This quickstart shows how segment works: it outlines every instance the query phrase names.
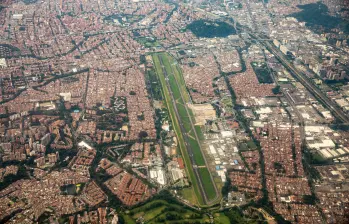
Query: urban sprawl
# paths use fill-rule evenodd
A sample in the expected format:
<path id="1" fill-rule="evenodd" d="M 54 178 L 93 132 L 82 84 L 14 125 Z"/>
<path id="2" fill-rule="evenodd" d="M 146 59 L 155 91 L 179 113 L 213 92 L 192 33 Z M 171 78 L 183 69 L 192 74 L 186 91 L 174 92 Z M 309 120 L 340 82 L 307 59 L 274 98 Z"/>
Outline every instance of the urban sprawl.
<path id="1" fill-rule="evenodd" d="M 101 223 L 329 223 L 349 224 L 349 1 L 341 0 L 165 0 L 1 0 L 0 5 L 0 223 Z"/>

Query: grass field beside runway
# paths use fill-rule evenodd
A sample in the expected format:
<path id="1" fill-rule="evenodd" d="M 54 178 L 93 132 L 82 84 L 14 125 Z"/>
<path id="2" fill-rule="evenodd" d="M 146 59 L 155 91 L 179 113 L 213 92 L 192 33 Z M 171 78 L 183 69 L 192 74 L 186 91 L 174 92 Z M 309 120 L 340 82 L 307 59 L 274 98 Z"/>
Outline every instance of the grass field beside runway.
<path id="1" fill-rule="evenodd" d="M 192 116 L 187 112 L 185 102 L 189 102 L 183 99 L 188 93 L 186 89 L 184 81 L 180 82 L 178 81 L 180 74 L 177 74 L 178 77 L 174 74 L 180 70 L 176 68 L 178 66 L 176 61 L 169 55 L 165 53 L 160 53 L 159 55 L 162 59 L 164 64 L 165 69 L 169 77 L 169 81 L 173 95 L 176 100 L 176 105 L 181 119 L 187 134 L 189 134 L 192 130 L 192 126 L 190 122 L 189 116 Z M 198 142 L 194 134 L 193 138 L 190 138 L 190 144 L 193 151 L 194 158 L 196 165 L 201 166 L 205 166 L 205 162 Z M 188 111 L 190 110 L 188 107 Z"/>
<path id="2" fill-rule="evenodd" d="M 153 60 L 155 68 L 161 83 L 162 90 L 164 97 L 172 122 L 174 129 L 178 139 L 178 142 L 183 159 L 186 166 L 186 169 L 187 175 L 191 182 L 196 196 L 197 202 L 202 205 L 204 204 L 203 197 L 200 192 L 198 182 L 195 175 L 193 170 L 191 167 L 191 162 L 187 151 L 185 146 L 183 137 L 176 115 L 174 107 L 174 102 L 172 102 L 166 83 L 164 73 L 163 75 L 163 70 L 161 66 L 160 61 L 157 54 L 153 54 Z"/>
<path id="3" fill-rule="evenodd" d="M 216 195 L 215 189 L 211 180 L 209 172 L 207 168 L 199 168 L 199 172 L 202 179 L 205 191 L 209 200 L 211 200 L 215 199 Z"/>
<path id="4" fill-rule="evenodd" d="M 215 189 L 208 170 L 205 166 L 205 161 L 200 148 L 199 139 L 196 138 L 195 131 L 200 130 L 198 134 L 198 138 L 203 138 L 201 130 L 193 127 L 190 121 L 191 117 L 193 120 L 193 112 L 188 108 L 186 108 L 186 104 L 190 101 L 189 94 L 186 88 L 184 80 L 179 67 L 177 63 L 173 57 L 166 53 L 159 53 L 157 54 L 153 54 L 153 61 L 162 86 L 166 102 L 171 115 L 171 119 L 173 119 L 174 128 L 178 137 L 180 144 L 180 148 L 186 164 L 190 179 L 191 179 L 194 187 L 195 194 L 197 195 L 199 203 L 202 203 L 202 197 L 199 190 L 198 181 L 191 167 L 191 162 L 184 143 L 183 134 L 188 135 L 189 143 L 192 150 L 194 160 L 196 165 L 199 166 L 199 173 L 202 184 L 208 200 L 213 200 L 216 196 Z M 173 104 L 175 104 L 179 115 L 179 118 L 183 125 L 185 133 L 182 133 L 176 116 L 175 109 Z M 164 71 L 160 61 L 160 57 L 167 75 L 169 86 L 170 84 L 170 90 L 167 88 Z M 171 91 L 175 102 L 172 102 L 169 91 Z"/>

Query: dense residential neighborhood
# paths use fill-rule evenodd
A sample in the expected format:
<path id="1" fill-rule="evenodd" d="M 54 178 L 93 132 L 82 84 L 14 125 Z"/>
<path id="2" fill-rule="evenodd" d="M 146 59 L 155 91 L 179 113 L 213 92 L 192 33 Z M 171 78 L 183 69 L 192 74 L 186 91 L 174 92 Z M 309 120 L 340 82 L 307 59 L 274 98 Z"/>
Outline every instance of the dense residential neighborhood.
<path id="1" fill-rule="evenodd" d="M 0 223 L 101 223 L 218 223 L 349 223 L 349 1 L 338 0 L 102 0 L 1 0 L 0 5 Z"/>

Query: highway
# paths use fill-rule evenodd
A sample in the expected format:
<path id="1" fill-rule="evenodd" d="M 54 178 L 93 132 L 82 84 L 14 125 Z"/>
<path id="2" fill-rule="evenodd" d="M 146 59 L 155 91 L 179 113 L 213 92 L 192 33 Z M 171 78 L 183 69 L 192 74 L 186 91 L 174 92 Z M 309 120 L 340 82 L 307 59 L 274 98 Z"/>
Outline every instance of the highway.
<path id="1" fill-rule="evenodd" d="M 267 40 L 271 38 L 264 35 L 260 35 L 252 14 L 249 3 L 249 0 L 247 0 L 246 4 L 250 17 L 252 21 L 253 30 L 247 27 L 244 27 L 246 32 L 252 37 L 252 39 L 261 44 L 269 50 L 291 73 L 300 83 L 304 85 L 306 89 L 310 92 L 330 110 L 335 117 L 339 120 L 344 123 L 349 123 L 349 118 L 339 106 L 325 95 L 318 87 L 314 85 L 311 80 L 309 80 L 305 74 L 294 67 L 286 57 L 275 45 L 272 44 Z"/>
<path id="2" fill-rule="evenodd" d="M 262 44 L 264 46 L 283 64 L 300 83 L 311 93 L 328 108 L 337 119 L 344 123 L 349 123 L 349 119 L 348 117 L 340 107 L 323 93 L 312 81 L 307 78 L 305 74 L 294 67 L 294 66 L 278 48 L 269 42 L 267 41 L 258 41 L 262 39 L 263 39 L 254 34 L 250 33 L 251 37 Z"/>

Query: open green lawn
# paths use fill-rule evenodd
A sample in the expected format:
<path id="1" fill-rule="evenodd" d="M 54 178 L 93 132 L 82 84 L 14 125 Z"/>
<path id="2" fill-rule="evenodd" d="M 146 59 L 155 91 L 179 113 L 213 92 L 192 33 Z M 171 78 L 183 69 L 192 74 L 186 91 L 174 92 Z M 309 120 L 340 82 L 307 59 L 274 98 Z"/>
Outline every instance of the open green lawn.
<path id="1" fill-rule="evenodd" d="M 231 98 L 226 97 L 226 98 L 223 99 L 222 102 L 225 106 L 232 107 L 233 107 L 232 101 Z"/>
<path id="2" fill-rule="evenodd" d="M 153 219 L 157 216 L 161 214 L 166 207 L 165 205 L 169 204 L 165 201 L 164 202 L 160 201 L 159 202 L 155 201 L 156 203 L 159 203 L 164 204 L 158 207 L 158 205 L 154 206 L 156 204 L 152 203 L 146 204 L 146 205 L 139 208 L 131 211 L 133 215 L 132 216 L 133 219 L 136 220 L 141 217 L 143 217 L 143 218 L 146 222 Z M 152 208 L 153 207 L 155 208 Z"/>
<path id="3" fill-rule="evenodd" d="M 179 84 L 179 89 L 182 93 L 183 97 L 183 99 L 186 103 L 189 102 L 190 97 L 188 91 L 187 92 L 185 81 L 182 75 L 182 73 L 181 69 L 178 65 L 177 61 L 172 57 L 169 57 L 168 54 L 162 53 L 163 61 L 166 69 L 172 69 L 173 74 Z"/>
<path id="4" fill-rule="evenodd" d="M 251 141 L 247 141 L 246 143 L 249 149 L 257 149 L 257 147 L 255 143 L 253 142 L 255 141 L 249 140 Z"/>
<path id="5" fill-rule="evenodd" d="M 198 211 L 187 207 L 177 202 L 169 201 L 166 199 L 153 199 L 153 200 L 143 205 L 141 205 L 130 210 L 125 213 L 125 212 L 120 213 L 121 218 L 125 221 L 123 222 L 129 224 L 134 224 L 141 221 L 146 224 L 174 223 L 178 224 L 187 223 L 211 223 L 209 218 L 204 211 Z M 237 207 L 223 212 L 213 212 L 212 214 L 215 224 L 244 223 L 258 223 L 257 219 L 247 219 L 243 217 L 243 213 Z"/>
<path id="6" fill-rule="evenodd" d="M 160 205 L 167 204 L 168 204 L 168 202 L 164 200 L 154 200 L 150 202 L 140 206 L 132 209 L 131 212 L 135 214 L 133 215 L 132 215 L 135 219 L 136 214 L 142 212 L 144 213 L 145 212 L 153 208 L 154 207 L 160 207 L 155 205 L 160 204 Z"/>
<path id="7" fill-rule="evenodd" d="M 185 188 L 178 190 L 178 194 L 187 200 L 191 203 L 193 204 L 197 204 L 197 199 L 196 201 L 195 193 L 193 187 L 188 187 L 190 188 Z"/>
<path id="8" fill-rule="evenodd" d="M 196 165 L 200 166 L 204 166 L 205 164 L 205 162 L 203 156 L 201 152 L 200 147 L 197 141 L 194 139 L 190 137 L 189 138 L 189 143 L 192 149 L 195 162 L 196 162 Z"/>
<path id="9" fill-rule="evenodd" d="M 209 218 L 205 215 L 175 203 L 170 203 L 164 200 L 160 200 L 156 199 L 144 205 L 135 208 L 129 211 L 128 215 L 122 215 L 126 223 L 134 223 L 138 219 L 142 219 L 146 223 L 195 223 L 195 222 L 204 223 Z"/>
<path id="10" fill-rule="evenodd" d="M 184 104 L 184 100 L 183 102 L 180 91 L 178 87 L 177 86 L 176 80 L 174 76 L 173 75 L 168 73 L 169 77 L 169 81 L 171 88 L 172 91 L 175 99 L 177 103 L 179 103 Z"/>
<path id="11" fill-rule="evenodd" d="M 213 200 L 216 196 L 215 188 L 214 187 L 210 177 L 209 172 L 207 168 L 199 168 L 199 172 L 201 177 L 202 177 L 202 181 L 204 186 L 205 191 L 209 200 Z"/>
<path id="12" fill-rule="evenodd" d="M 245 143 L 240 143 L 239 146 L 239 150 L 244 151 L 249 149 L 247 144 Z"/>
<path id="13" fill-rule="evenodd" d="M 125 221 L 125 223 L 130 224 L 136 224 L 136 222 L 131 216 L 127 215 L 122 215 L 122 216 Z"/>
<path id="14" fill-rule="evenodd" d="M 192 129 L 192 127 L 190 123 L 190 120 L 187 113 L 184 105 L 180 104 L 176 104 L 179 115 L 181 118 L 182 122 L 184 126 L 184 128 L 188 134 Z"/>
<path id="15" fill-rule="evenodd" d="M 162 206 L 157 208 L 156 208 L 152 210 L 151 211 L 146 213 L 144 216 L 144 220 L 146 221 L 151 220 L 163 213 L 163 209 L 164 210 L 166 206 Z"/>
<path id="16" fill-rule="evenodd" d="M 214 214 L 214 223 L 217 224 L 230 224 L 230 222 L 229 218 L 222 213 L 218 213 Z"/>
<path id="17" fill-rule="evenodd" d="M 160 45 L 161 44 L 157 41 L 151 38 L 141 37 L 140 37 L 136 39 L 136 41 L 144 46 L 149 48 L 150 47 L 155 47 Z"/>
<path id="18" fill-rule="evenodd" d="M 221 177 L 217 176 L 214 176 L 213 179 L 214 183 L 215 182 L 217 190 L 218 189 L 222 189 L 224 185 L 224 183 L 222 181 Z"/>
<path id="19" fill-rule="evenodd" d="M 137 220 L 142 220 L 145 224 L 176 223 L 176 224 L 183 223 L 209 223 L 210 221 L 209 217 L 204 212 L 200 212 L 189 208 L 183 205 L 176 203 L 170 202 L 165 199 L 155 199 L 145 204 L 134 208 L 126 212 L 128 214 L 122 213 L 120 214 L 121 216 L 127 224 L 135 224 Z M 219 212 L 212 214 L 214 219 L 214 223 L 221 224 L 226 224 L 230 223 L 228 217 L 223 213 Z M 188 191 L 189 194 L 192 191 Z"/>
<path id="20" fill-rule="evenodd" d="M 203 141 L 204 140 L 204 136 L 201 128 L 199 125 L 195 125 L 195 129 L 197 134 L 200 141 Z"/>

